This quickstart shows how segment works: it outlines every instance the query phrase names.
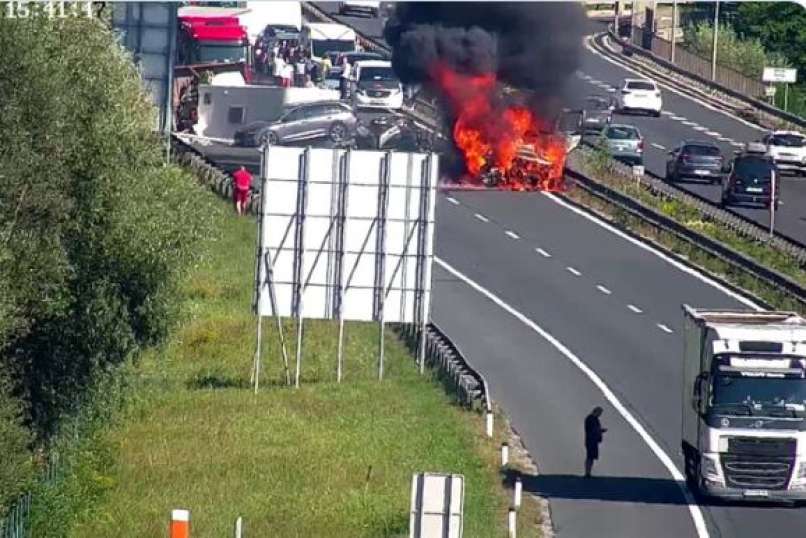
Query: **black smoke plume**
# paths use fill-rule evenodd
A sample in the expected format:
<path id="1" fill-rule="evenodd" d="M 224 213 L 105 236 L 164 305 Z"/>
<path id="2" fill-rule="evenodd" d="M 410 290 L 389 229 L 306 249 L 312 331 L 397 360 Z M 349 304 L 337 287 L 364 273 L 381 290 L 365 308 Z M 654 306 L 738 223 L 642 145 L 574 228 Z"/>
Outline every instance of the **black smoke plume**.
<path id="1" fill-rule="evenodd" d="M 385 39 L 393 48 L 393 65 L 402 82 L 428 84 L 433 67 L 437 61 L 460 73 L 471 75 L 495 72 L 501 84 L 527 92 L 534 108 L 539 111 L 545 107 L 554 108 L 563 102 L 562 95 L 565 84 L 579 66 L 582 38 L 588 20 L 580 2 L 504 2 L 498 3 L 448 2 L 418 3 L 398 3 L 385 28 Z"/>

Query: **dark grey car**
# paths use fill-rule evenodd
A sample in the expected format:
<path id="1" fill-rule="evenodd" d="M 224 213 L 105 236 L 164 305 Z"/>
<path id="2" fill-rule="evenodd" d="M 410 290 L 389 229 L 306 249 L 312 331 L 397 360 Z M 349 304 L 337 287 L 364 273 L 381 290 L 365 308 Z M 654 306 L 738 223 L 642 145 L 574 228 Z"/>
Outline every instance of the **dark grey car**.
<path id="1" fill-rule="evenodd" d="M 710 142 L 702 141 L 685 141 L 669 152 L 670 158 L 666 167 L 666 177 L 668 182 L 675 182 L 687 178 L 694 178 L 708 181 L 715 184 L 721 183 L 724 175 L 723 169 L 725 162 L 719 147 Z"/>
<path id="2" fill-rule="evenodd" d="M 351 107 L 341 102 L 318 102 L 301 105 L 290 109 L 277 120 L 272 122 L 255 122 L 236 132 L 234 136 L 235 144 L 239 146 L 259 146 L 265 144 L 278 144 L 327 138 L 336 143 L 342 143 L 353 139 L 358 121 Z"/>
<path id="3" fill-rule="evenodd" d="M 599 132 L 607 125 L 611 123 L 613 110 L 616 106 L 612 98 L 603 96 L 590 96 L 585 99 L 583 114 L 583 128 L 585 132 Z"/>

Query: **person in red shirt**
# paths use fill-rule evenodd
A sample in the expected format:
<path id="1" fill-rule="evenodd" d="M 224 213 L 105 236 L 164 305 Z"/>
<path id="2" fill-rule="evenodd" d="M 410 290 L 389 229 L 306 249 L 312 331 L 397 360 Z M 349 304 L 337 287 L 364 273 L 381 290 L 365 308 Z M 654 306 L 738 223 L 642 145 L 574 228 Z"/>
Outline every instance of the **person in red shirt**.
<path id="1" fill-rule="evenodd" d="M 236 211 L 238 215 L 244 215 L 248 200 L 248 196 L 252 181 L 252 175 L 242 166 L 233 174 L 234 182 L 233 187 L 233 195 Z"/>

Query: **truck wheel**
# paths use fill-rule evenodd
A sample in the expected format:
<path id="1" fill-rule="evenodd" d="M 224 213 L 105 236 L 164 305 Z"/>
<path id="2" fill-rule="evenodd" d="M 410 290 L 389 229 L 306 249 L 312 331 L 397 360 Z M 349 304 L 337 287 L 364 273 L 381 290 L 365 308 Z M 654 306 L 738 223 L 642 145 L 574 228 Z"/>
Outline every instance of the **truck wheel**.
<path id="1" fill-rule="evenodd" d="M 279 137 L 275 132 L 269 131 L 261 135 L 260 140 L 260 145 L 275 145 L 279 143 Z"/>
<path id="2" fill-rule="evenodd" d="M 347 132 L 346 126 L 342 122 L 337 122 L 332 124 L 329 130 L 329 138 L 334 142 L 341 142 L 346 138 Z"/>

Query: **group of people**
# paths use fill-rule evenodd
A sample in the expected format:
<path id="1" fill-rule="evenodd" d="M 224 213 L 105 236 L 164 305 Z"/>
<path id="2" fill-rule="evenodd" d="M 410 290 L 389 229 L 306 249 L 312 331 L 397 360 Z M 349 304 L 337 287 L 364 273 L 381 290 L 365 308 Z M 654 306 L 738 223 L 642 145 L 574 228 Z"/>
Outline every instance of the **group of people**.
<path id="1" fill-rule="evenodd" d="M 272 43 L 264 43 L 257 49 L 256 56 L 258 68 L 266 74 L 270 74 L 278 86 L 287 87 L 314 87 L 322 83 L 329 70 L 332 66 L 329 58 L 325 57 L 322 62 L 313 61 L 309 52 L 302 49 L 296 41 L 279 40 Z"/>

